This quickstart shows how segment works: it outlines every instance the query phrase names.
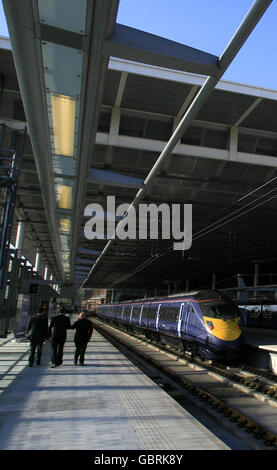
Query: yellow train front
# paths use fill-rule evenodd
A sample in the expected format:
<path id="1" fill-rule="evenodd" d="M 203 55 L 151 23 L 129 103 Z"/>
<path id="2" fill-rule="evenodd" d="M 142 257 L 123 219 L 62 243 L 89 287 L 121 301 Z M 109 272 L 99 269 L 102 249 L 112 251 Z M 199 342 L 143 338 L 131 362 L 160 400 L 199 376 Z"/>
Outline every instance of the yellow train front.
<path id="1" fill-rule="evenodd" d="M 195 299 L 194 308 L 202 318 L 197 340 L 201 356 L 207 359 L 213 359 L 230 360 L 238 358 L 241 354 L 242 348 L 242 325 L 240 311 L 233 303 L 222 294 L 216 293 L 211 298 L 201 299 Z M 189 337 L 193 331 L 188 328 L 187 333 Z"/>
<path id="2" fill-rule="evenodd" d="M 159 333 L 159 336 L 163 342 L 170 342 L 170 338 L 178 336 L 185 350 L 190 351 L 195 354 L 199 354 L 204 359 L 212 359 L 222 361 L 231 361 L 240 357 L 242 350 L 242 329 L 241 314 L 239 309 L 224 293 L 211 290 L 200 290 L 198 291 L 172 296 L 156 302 L 160 305 L 158 312 L 157 320 L 155 326 Z M 177 325 L 174 321 L 174 312 L 177 313 Z"/>

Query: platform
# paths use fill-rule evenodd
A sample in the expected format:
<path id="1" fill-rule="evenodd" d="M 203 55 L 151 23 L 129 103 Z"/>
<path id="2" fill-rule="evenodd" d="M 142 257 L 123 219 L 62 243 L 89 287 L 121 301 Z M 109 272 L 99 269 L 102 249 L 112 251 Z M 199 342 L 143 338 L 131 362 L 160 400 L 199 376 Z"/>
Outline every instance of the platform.
<path id="1" fill-rule="evenodd" d="M 244 341 L 245 345 L 249 348 L 249 355 L 251 354 L 251 358 L 249 356 L 249 360 L 252 360 L 253 364 L 258 367 L 269 368 L 273 372 L 277 374 L 277 331 L 271 329 L 248 327 L 244 327 Z"/>
<path id="2" fill-rule="evenodd" d="M 0 347 L 1 375 L 0 430 L 0 450 L 98 450 L 127 450 L 168 449 L 166 450 L 229 449 L 224 443 L 186 411 L 164 391 L 127 359 L 95 330 L 92 339 L 88 346 L 85 366 L 74 366 L 73 361 L 74 344 L 72 340 L 74 332 L 69 332 L 65 348 L 63 366 L 52 369 L 50 358 L 50 343 L 45 343 L 41 366 L 28 367 L 28 343 L 3 343 Z"/>

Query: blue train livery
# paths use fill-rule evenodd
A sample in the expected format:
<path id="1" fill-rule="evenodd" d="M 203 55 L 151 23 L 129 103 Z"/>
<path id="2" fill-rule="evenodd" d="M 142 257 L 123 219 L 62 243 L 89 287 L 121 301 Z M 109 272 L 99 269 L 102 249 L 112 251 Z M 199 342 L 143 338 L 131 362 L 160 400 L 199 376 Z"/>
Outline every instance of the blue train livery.
<path id="1" fill-rule="evenodd" d="M 165 297 L 122 302 L 110 304 L 106 304 L 99 306 L 96 312 L 98 317 L 112 324 L 120 326 L 130 331 L 137 331 L 149 338 L 154 338 L 162 343 L 171 344 L 180 349 L 190 351 L 194 354 L 199 354 L 203 359 L 224 360 L 231 360 L 236 359 L 240 356 L 242 347 L 242 325 L 240 311 L 225 294 L 215 291 L 199 291 Z"/>

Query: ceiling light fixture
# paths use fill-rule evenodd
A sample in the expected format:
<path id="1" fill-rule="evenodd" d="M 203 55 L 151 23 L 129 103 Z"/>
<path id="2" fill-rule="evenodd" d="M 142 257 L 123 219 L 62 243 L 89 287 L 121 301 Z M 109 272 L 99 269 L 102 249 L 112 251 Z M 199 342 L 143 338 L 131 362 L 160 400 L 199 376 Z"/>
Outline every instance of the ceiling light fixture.
<path id="1" fill-rule="evenodd" d="M 70 219 L 64 218 L 60 218 L 60 230 L 63 232 L 70 232 L 71 228 L 71 223 Z"/>
<path id="2" fill-rule="evenodd" d="M 75 124 L 76 106 L 76 99 L 71 96 L 53 93 L 51 95 L 52 118 L 53 126 L 54 148 L 55 154 L 58 155 L 73 157 L 74 155 Z"/>
<path id="3" fill-rule="evenodd" d="M 57 185 L 57 191 L 58 201 L 58 205 L 60 209 L 68 209 L 68 210 L 72 208 L 72 188 L 73 187 L 64 185 L 58 184 Z"/>

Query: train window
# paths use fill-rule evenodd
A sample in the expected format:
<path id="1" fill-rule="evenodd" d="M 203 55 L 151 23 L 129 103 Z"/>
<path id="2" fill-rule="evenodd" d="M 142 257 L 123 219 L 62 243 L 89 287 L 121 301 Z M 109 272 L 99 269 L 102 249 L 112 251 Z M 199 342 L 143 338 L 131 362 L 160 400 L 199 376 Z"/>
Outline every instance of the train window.
<path id="1" fill-rule="evenodd" d="M 201 308 L 204 314 L 204 315 L 215 318 L 232 319 L 238 317 L 240 314 L 238 307 L 237 307 L 231 303 L 215 303 L 209 302 L 211 303 L 205 303 L 201 304 Z"/>
<path id="2" fill-rule="evenodd" d="M 177 322 L 178 320 L 180 308 L 180 306 L 175 307 L 171 308 L 171 317 L 173 322 Z"/>
<path id="3" fill-rule="evenodd" d="M 178 305 L 178 307 L 168 306 L 161 306 L 159 314 L 159 320 L 162 321 L 173 322 L 177 322 L 180 308 Z"/>
<path id="4" fill-rule="evenodd" d="M 131 320 L 130 319 L 131 308 L 132 308 L 131 306 L 127 306 L 124 310 L 123 319 L 127 321 Z"/>
<path id="5" fill-rule="evenodd" d="M 122 308 L 120 319 L 121 317 L 121 321 L 124 317 L 124 312 L 126 308 L 124 305 Z"/>
<path id="6" fill-rule="evenodd" d="M 121 307 L 117 306 L 115 308 L 114 306 L 113 315 L 115 318 L 119 317 L 120 311 L 121 311 Z"/>
<path id="7" fill-rule="evenodd" d="M 151 306 L 148 311 L 148 318 L 151 319 L 155 319 L 157 314 L 157 312 L 158 304 L 154 306 Z"/>
<path id="8" fill-rule="evenodd" d="M 165 306 L 161 306 L 159 313 L 159 320 L 162 321 L 166 321 L 167 319 L 168 308 Z"/>
<path id="9" fill-rule="evenodd" d="M 147 324 L 148 320 L 149 305 L 143 305 L 141 316 L 141 320 L 140 320 L 142 325 L 143 325 Z"/>
<path id="10" fill-rule="evenodd" d="M 104 316 L 107 316 L 108 312 L 108 308 L 106 307 L 104 307 L 101 312 Z"/>
<path id="11" fill-rule="evenodd" d="M 133 307 L 132 317 L 132 321 L 137 322 L 139 321 L 140 314 L 141 308 L 141 306 L 137 306 L 139 307 Z"/>
<path id="12" fill-rule="evenodd" d="M 195 313 L 195 311 L 194 307 L 192 303 L 189 303 L 187 306 L 188 313 L 191 314 Z"/>
<path id="13" fill-rule="evenodd" d="M 117 317 L 117 318 L 121 318 L 123 309 L 125 307 L 121 306 L 118 308 Z"/>

